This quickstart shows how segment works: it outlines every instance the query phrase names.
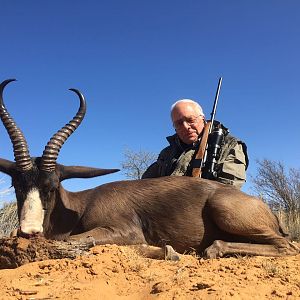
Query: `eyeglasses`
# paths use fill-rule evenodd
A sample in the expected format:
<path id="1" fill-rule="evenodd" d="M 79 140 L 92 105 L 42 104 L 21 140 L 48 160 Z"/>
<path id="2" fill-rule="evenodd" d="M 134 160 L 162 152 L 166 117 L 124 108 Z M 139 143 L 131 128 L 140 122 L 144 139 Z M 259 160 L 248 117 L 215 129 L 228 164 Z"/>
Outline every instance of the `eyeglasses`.
<path id="1" fill-rule="evenodd" d="M 174 128 L 178 128 L 182 126 L 184 123 L 185 122 L 189 125 L 191 126 L 196 124 L 197 123 L 197 119 L 201 116 L 202 116 L 201 114 L 197 116 L 184 117 L 178 120 L 177 120 L 174 122 L 173 123 Z"/>

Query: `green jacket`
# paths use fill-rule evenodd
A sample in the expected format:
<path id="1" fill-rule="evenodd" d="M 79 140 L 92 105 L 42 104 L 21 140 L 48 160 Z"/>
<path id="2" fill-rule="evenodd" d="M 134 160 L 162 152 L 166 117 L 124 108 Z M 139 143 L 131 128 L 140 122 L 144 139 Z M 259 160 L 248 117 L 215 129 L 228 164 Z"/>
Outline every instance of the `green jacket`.
<path id="1" fill-rule="evenodd" d="M 157 161 L 150 165 L 141 178 L 150 178 L 166 176 L 191 176 L 192 172 L 192 164 L 196 150 L 198 150 L 199 144 L 192 146 L 185 145 L 181 142 L 176 133 L 175 135 L 167 137 L 167 139 L 170 145 L 162 150 L 159 155 Z M 224 137 L 224 142 L 221 148 L 219 157 L 216 168 L 217 172 L 217 176 L 216 180 L 223 183 L 232 185 L 238 188 L 242 187 L 246 180 L 246 171 L 248 164 L 247 147 L 242 141 L 228 134 Z"/>

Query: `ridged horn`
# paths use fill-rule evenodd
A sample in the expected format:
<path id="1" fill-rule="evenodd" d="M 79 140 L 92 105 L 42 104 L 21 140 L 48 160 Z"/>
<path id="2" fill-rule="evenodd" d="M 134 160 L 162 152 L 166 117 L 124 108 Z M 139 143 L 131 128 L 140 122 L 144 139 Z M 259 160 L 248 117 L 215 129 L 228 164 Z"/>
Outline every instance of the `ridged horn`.
<path id="1" fill-rule="evenodd" d="M 22 132 L 18 127 L 13 119 L 8 112 L 4 104 L 3 99 L 3 92 L 6 85 L 13 81 L 16 81 L 16 79 L 9 79 L 4 81 L 0 85 L 0 116 L 3 123 L 7 131 L 13 145 L 13 148 L 16 165 L 18 170 L 22 172 L 25 172 L 33 168 L 33 166 L 29 152 L 28 146 L 24 136 Z"/>
<path id="2" fill-rule="evenodd" d="M 80 101 L 80 105 L 79 109 L 77 113 L 72 120 L 56 133 L 52 137 L 45 147 L 41 160 L 41 165 L 40 169 L 47 172 L 51 172 L 55 170 L 56 162 L 60 150 L 62 146 L 69 137 L 78 127 L 82 121 L 85 115 L 86 111 L 86 102 L 83 95 L 79 91 L 75 89 L 69 89 L 76 93 L 79 97 Z"/>

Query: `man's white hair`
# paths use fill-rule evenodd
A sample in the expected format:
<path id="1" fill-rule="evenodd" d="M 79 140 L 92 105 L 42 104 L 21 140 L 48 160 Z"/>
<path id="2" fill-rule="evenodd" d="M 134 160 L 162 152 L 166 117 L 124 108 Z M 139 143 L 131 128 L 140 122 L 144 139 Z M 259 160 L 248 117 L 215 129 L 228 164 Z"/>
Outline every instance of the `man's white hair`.
<path id="1" fill-rule="evenodd" d="M 203 110 L 201 106 L 196 101 L 189 99 L 182 99 L 180 100 L 179 100 L 172 104 L 171 109 L 171 116 L 172 114 L 172 113 L 176 105 L 180 103 L 190 103 L 194 104 L 197 108 L 199 112 L 199 115 L 204 116 L 205 116 L 203 112 Z"/>

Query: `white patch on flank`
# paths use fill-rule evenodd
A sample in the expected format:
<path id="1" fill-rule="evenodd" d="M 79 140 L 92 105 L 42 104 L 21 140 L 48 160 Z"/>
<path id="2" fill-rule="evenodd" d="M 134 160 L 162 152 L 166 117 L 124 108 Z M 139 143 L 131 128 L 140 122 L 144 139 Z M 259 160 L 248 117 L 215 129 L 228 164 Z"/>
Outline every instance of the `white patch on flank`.
<path id="1" fill-rule="evenodd" d="M 39 192 L 37 189 L 32 189 L 28 194 L 26 199 L 25 199 L 20 218 L 20 226 L 21 232 L 28 234 L 38 233 L 42 233 L 43 231 L 44 212 Z"/>

